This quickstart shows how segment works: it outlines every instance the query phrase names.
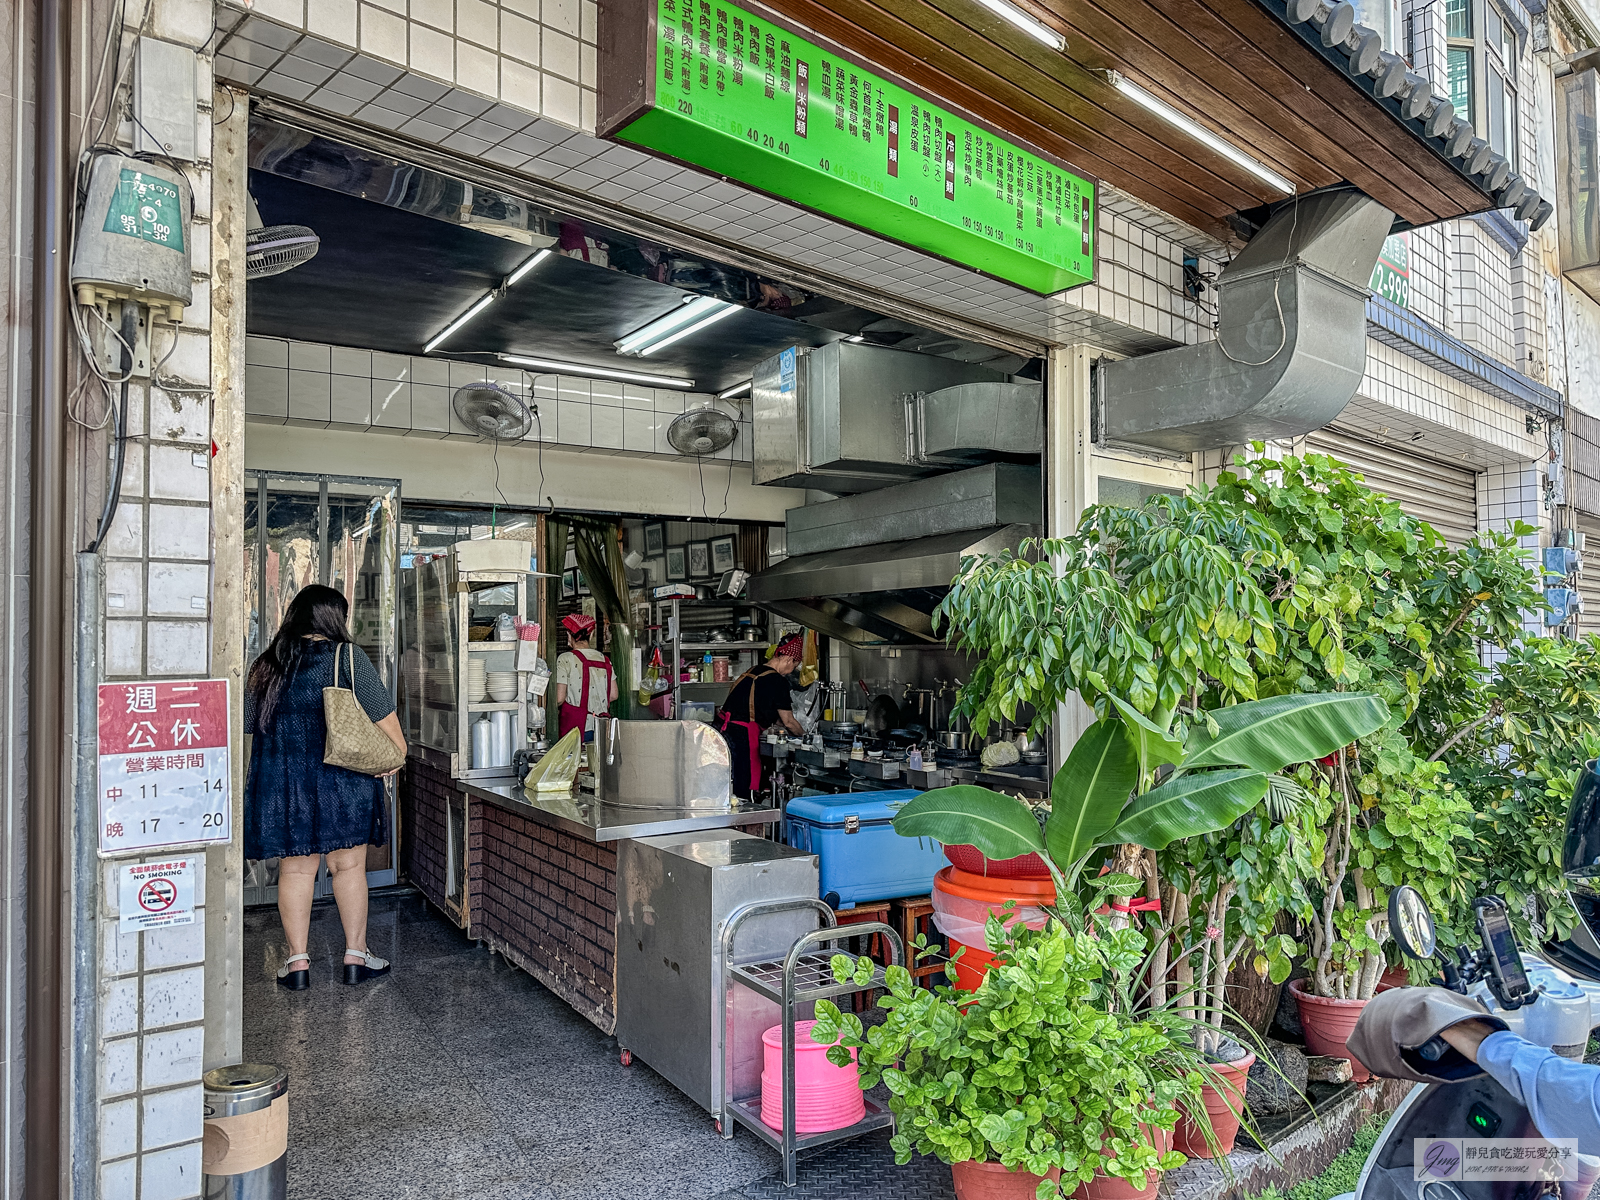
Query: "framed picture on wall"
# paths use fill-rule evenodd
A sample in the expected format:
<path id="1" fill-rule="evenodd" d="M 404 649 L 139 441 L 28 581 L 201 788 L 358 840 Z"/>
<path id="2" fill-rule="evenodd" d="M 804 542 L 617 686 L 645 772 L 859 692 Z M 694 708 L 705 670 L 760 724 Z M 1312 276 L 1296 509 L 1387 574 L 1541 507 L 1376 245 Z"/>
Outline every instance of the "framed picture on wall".
<path id="1" fill-rule="evenodd" d="M 705 541 L 687 543 L 687 548 L 688 573 L 690 578 L 705 578 L 711 574 L 709 543 Z"/>
<path id="2" fill-rule="evenodd" d="M 573 599 L 576 595 L 576 570 L 569 569 L 562 573 L 562 599 Z"/>
<path id="3" fill-rule="evenodd" d="M 670 582 L 685 581 L 688 577 L 686 551 L 685 546 L 672 546 L 665 549 L 666 578 Z"/>
<path id="4" fill-rule="evenodd" d="M 647 524 L 643 527 L 644 539 L 643 555 L 647 558 L 661 558 L 665 552 L 665 527 L 663 523 Z"/>
<path id="5" fill-rule="evenodd" d="M 732 534 L 710 539 L 711 573 L 719 575 L 735 567 L 735 539 Z"/>
<path id="6" fill-rule="evenodd" d="M 582 596 L 587 596 L 591 594 L 590 589 L 586 582 L 582 570 L 576 571 L 576 585 L 577 595 Z"/>

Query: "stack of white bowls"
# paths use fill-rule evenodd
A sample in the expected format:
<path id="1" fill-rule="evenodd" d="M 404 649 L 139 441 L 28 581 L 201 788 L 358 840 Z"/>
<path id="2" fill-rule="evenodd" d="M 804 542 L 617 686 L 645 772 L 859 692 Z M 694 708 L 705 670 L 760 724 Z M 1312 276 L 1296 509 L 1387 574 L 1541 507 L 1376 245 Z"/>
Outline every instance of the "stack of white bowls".
<path id="1" fill-rule="evenodd" d="M 478 703 L 484 700 L 487 689 L 486 668 L 481 656 L 469 655 L 467 659 L 467 703 Z"/>
<path id="2" fill-rule="evenodd" d="M 508 702 L 517 699 L 518 672 L 514 670 L 488 672 L 486 678 L 488 695 L 494 702 Z"/>

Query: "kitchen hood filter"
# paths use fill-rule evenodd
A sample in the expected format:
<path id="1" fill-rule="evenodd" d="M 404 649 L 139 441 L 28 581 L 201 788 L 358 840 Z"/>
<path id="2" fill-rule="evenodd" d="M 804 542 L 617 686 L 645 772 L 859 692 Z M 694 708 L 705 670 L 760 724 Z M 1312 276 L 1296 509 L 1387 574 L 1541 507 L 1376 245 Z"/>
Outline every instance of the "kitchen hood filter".
<path id="1" fill-rule="evenodd" d="M 667 440 L 673 448 L 686 455 L 702 457 L 717 453 L 731 445 L 737 435 L 737 425 L 729 415 L 717 409 L 700 408 L 687 411 L 673 420 L 667 432 Z"/>
<path id="2" fill-rule="evenodd" d="M 458 420 L 469 430 L 481 436 L 497 440 L 516 440 L 525 436 L 532 427 L 532 414 L 522 400 L 500 384 L 489 381 L 462 386 L 453 395 L 452 406 Z"/>

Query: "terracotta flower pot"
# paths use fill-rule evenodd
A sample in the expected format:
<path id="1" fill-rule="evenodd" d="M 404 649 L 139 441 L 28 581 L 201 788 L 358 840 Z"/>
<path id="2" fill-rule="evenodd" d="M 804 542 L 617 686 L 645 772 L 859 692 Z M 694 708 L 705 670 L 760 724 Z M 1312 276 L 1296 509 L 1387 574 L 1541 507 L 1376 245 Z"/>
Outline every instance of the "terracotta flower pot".
<path id="1" fill-rule="evenodd" d="M 1147 1172 L 1145 1187 L 1138 1188 L 1119 1177 L 1098 1173 L 1088 1182 L 1080 1184 L 1071 1194 L 1070 1200 L 1154 1200 L 1159 1190 L 1161 1171 Z M 1174 1131 L 1141 1126 L 1145 1134 L 1153 1139 L 1152 1144 L 1162 1154 L 1174 1147 Z"/>
<path id="2" fill-rule="evenodd" d="M 1304 979 L 1291 981 L 1289 987 L 1297 1002 L 1304 1032 L 1307 1050 L 1310 1054 L 1345 1058 L 1351 1062 L 1353 1079 L 1358 1082 L 1367 1082 L 1372 1076 L 1348 1051 L 1346 1043 L 1368 1001 L 1360 999 L 1341 999 L 1320 997 L 1312 993 Z"/>
<path id="3" fill-rule="evenodd" d="M 971 1160 L 951 1165 L 956 1200 L 1034 1200 L 1039 1183 L 1044 1179 L 1059 1180 L 1060 1168 L 1053 1168 L 1045 1175 L 1036 1175 L 1019 1169 L 1012 1170 L 997 1162 L 983 1162 Z"/>
<path id="4" fill-rule="evenodd" d="M 1244 1102 L 1248 1073 L 1257 1058 L 1251 1053 L 1231 1063 L 1211 1063 L 1212 1068 L 1221 1079 L 1222 1090 L 1207 1084 L 1202 1087 L 1202 1098 L 1211 1127 L 1221 1153 L 1227 1154 L 1233 1149 L 1238 1133 Z M 1189 1157 L 1208 1158 L 1214 1157 L 1199 1123 L 1183 1117 L 1175 1129 L 1174 1148 Z"/>
<path id="5" fill-rule="evenodd" d="M 1409 982 L 1408 968 L 1402 964 L 1387 969 L 1380 977 L 1380 985 L 1391 987 L 1406 987 Z"/>

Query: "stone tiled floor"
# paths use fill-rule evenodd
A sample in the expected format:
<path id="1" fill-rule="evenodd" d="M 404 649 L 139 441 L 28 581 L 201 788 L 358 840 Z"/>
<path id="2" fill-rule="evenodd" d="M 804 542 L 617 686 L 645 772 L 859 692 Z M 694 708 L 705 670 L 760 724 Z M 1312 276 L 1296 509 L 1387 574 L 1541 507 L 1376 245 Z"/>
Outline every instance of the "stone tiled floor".
<path id="1" fill-rule="evenodd" d="M 641 1062 L 622 1068 L 614 1039 L 603 1035 L 532 978 L 467 940 L 413 892 L 374 897 L 369 938 L 372 950 L 396 963 L 391 977 L 351 989 L 337 982 L 344 940 L 334 907 L 318 905 L 312 921 L 313 988 L 305 993 L 286 993 L 272 981 L 284 949 L 274 909 L 246 913 L 245 1058 L 281 1064 L 290 1072 L 289 1200 L 767 1200 L 948 1200 L 949 1170 L 932 1161 L 896 1169 L 882 1134 L 832 1149 L 801 1164 L 799 1189 L 785 1189 L 776 1178 L 777 1156 L 745 1132 L 726 1142 L 716 1135 L 709 1116 Z"/>

